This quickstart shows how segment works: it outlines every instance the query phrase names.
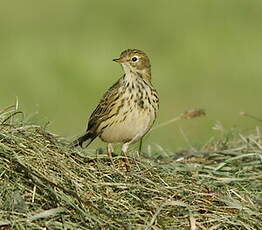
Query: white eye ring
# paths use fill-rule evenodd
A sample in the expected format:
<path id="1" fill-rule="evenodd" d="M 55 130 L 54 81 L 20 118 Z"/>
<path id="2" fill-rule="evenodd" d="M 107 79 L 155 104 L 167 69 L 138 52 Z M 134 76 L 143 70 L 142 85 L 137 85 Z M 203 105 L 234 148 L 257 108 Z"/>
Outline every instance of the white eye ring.
<path id="1" fill-rule="evenodd" d="M 139 60 L 138 57 L 135 56 L 131 58 L 132 62 L 137 62 Z"/>

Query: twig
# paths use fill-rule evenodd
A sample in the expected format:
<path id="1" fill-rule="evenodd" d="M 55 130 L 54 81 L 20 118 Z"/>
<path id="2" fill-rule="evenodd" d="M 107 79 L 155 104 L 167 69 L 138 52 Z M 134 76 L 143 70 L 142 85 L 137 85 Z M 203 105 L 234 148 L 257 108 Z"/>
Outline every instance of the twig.
<path id="1" fill-rule="evenodd" d="M 262 119 L 261 119 L 257 117 L 244 112 L 240 112 L 241 117 L 242 116 L 245 116 L 252 119 L 257 121 L 262 122 Z"/>
<path id="2" fill-rule="evenodd" d="M 192 110 L 186 111 L 178 116 L 171 119 L 167 121 L 161 123 L 157 126 L 153 127 L 150 131 L 152 131 L 156 129 L 161 128 L 170 124 L 179 120 L 184 119 L 192 119 L 197 117 L 206 116 L 206 114 L 205 110 L 201 109 L 194 109 Z"/>
<path id="3" fill-rule="evenodd" d="M 0 227 L 2 227 L 12 225 L 15 223 L 24 222 L 31 222 L 40 219 L 45 219 L 47 218 L 56 216 L 66 211 L 66 209 L 62 207 L 57 207 L 59 208 L 48 209 L 50 210 L 45 210 L 32 216 L 31 217 L 18 219 L 11 222 L 12 221 L 0 221 Z"/>
<path id="4" fill-rule="evenodd" d="M 211 151 L 197 151 L 189 152 L 188 154 L 181 156 L 177 156 L 177 153 L 173 158 L 174 160 L 179 161 L 187 159 L 193 157 L 200 155 L 209 155 L 213 153 L 215 153 L 230 156 L 236 156 L 240 154 L 236 152 L 225 151 L 213 150 Z"/>
<path id="5" fill-rule="evenodd" d="M 15 112 L 10 115 L 5 119 L 4 120 L 1 124 L 3 125 L 4 124 L 10 119 L 18 114 L 22 114 L 23 117 L 23 112 L 19 111 L 17 111 Z"/>
<path id="6" fill-rule="evenodd" d="M 165 206 L 170 206 L 168 205 L 175 206 L 188 207 L 188 205 L 181 201 L 171 201 L 169 200 L 165 202 L 160 205 L 158 209 L 157 209 L 155 213 L 148 224 L 147 225 L 145 229 L 145 230 L 149 230 L 153 225 L 156 220 L 157 217 L 161 211 Z"/>

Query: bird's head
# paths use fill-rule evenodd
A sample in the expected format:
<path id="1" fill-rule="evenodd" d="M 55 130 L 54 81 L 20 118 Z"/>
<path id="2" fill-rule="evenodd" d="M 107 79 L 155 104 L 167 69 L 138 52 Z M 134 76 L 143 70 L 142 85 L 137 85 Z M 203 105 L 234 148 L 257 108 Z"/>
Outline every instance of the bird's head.
<path id="1" fill-rule="evenodd" d="M 146 54 L 144 52 L 137 49 L 127 49 L 121 53 L 119 58 L 112 60 L 114 61 L 121 64 L 126 74 L 131 72 L 139 74 L 142 77 L 146 79 L 150 80 L 151 74 L 151 70 L 150 61 Z"/>

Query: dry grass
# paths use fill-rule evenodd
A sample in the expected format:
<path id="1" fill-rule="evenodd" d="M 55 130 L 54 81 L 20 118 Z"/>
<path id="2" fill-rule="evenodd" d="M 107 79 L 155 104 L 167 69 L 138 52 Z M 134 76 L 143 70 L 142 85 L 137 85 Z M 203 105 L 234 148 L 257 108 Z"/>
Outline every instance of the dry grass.
<path id="1" fill-rule="evenodd" d="M 131 172 L 126 172 L 121 156 L 114 157 L 113 162 L 102 154 L 98 155 L 81 150 L 69 148 L 67 141 L 52 134 L 43 127 L 25 122 L 20 113 L 11 107 L 0 112 L 0 229 L 189 229 L 193 230 L 200 229 L 214 230 L 219 229 L 262 229 L 261 210 L 262 199 L 261 194 L 262 186 L 262 137 L 258 128 L 252 135 L 246 136 L 238 134 L 233 134 L 207 144 L 197 151 L 187 151 L 164 157 L 160 154 L 154 156 L 144 153 L 139 157 L 131 158 Z"/>

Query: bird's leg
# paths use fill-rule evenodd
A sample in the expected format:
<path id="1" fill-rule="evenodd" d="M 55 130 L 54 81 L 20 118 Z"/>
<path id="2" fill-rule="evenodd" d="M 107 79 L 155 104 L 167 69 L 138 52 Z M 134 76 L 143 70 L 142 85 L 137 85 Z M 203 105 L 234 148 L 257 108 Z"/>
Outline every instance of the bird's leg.
<path id="1" fill-rule="evenodd" d="M 124 154 L 125 158 L 124 157 L 125 165 L 128 172 L 129 170 L 129 161 L 127 156 L 127 152 L 129 144 L 133 143 L 136 138 L 142 134 L 138 133 L 132 140 L 123 144 L 121 149 Z M 142 148 L 142 143 L 141 146 Z"/>
<path id="2" fill-rule="evenodd" d="M 107 150 L 108 154 L 107 152 L 108 156 L 108 157 L 112 158 L 112 153 L 114 152 L 113 145 L 110 143 L 109 142 L 107 146 Z"/>
<path id="3" fill-rule="evenodd" d="M 143 138 L 143 136 L 140 140 L 139 144 L 138 155 L 139 156 L 140 155 L 142 151 Z"/>
<path id="4" fill-rule="evenodd" d="M 129 171 L 129 161 L 127 156 L 127 152 L 129 144 L 128 141 L 126 144 L 125 142 L 122 146 L 121 150 L 124 154 L 124 158 L 126 170 Z"/>

